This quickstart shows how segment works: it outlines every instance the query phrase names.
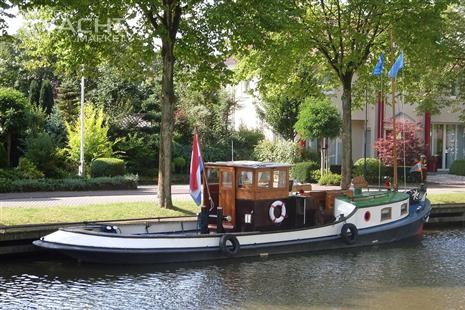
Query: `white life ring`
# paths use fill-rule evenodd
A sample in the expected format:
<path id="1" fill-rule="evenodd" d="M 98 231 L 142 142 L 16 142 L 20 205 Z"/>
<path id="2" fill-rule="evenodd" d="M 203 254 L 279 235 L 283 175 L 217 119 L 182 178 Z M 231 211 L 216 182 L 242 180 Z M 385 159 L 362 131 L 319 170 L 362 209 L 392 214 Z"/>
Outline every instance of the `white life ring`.
<path id="1" fill-rule="evenodd" d="M 273 223 L 278 224 L 282 222 L 285 219 L 286 215 L 286 209 L 285 205 L 282 201 L 278 200 L 274 202 L 273 202 L 269 209 L 269 215 L 270 219 Z M 274 210 L 277 207 L 281 207 L 281 215 L 277 218 L 275 217 Z"/>

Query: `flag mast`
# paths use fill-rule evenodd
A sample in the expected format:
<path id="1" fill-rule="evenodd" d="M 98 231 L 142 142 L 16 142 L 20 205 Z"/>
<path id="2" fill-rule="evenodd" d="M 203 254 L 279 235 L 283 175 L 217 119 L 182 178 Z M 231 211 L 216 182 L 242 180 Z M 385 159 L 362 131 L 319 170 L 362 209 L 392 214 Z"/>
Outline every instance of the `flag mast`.
<path id="1" fill-rule="evenodd" d="M 391 76 L 391 92 L 392 97 L 391 101 L 392 107 L 392 123 L 393 145 L 393 187 L 394 191 L 398 191 L 398 187 L 397 154 L 397 147 L 396 142 L 397 144 L 396 127 L 396 105 L 395 101 L 396 83 L 396 75 Z M 394 44 L 393 31 L 391 27 L 390 38 L 390 51 L 391 59 L 395 60 L 394 55 Z"/>

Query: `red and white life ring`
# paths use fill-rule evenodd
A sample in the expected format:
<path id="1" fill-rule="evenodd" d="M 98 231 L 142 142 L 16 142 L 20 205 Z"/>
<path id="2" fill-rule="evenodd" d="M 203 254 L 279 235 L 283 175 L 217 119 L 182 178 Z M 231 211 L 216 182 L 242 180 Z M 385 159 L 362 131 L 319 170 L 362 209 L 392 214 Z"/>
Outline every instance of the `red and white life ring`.
<path id="1" fill-rule="evenodd" d="M 270 219 L 273 223 L 278 224 L 282 222 L 285 219 L 286 215 L 286 209 L 285 205 L 282 201 L 278 200 L 274 202 L 273 203 L 269 209 L 269 215 Z M 280 216 L 276 218 L 274 212 L 274 211 L 276 207 L 281 207 L 281 212 Z"/>

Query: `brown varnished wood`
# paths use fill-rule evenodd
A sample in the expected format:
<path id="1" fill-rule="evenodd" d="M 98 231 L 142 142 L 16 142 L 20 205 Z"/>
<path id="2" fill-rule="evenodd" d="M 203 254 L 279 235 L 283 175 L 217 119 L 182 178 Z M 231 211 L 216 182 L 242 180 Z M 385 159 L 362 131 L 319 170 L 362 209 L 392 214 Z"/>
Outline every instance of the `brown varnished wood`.
<path id="1" fill-rule="evenodd" d="M 231 216 L 231 220 L 230 225 L 235 226 L 236 224 L 236 213 L 235 206 L 236 186 L 237 182 L 236 181 L 236 175 L 234 167 L 219 167 L 220 175 L 219 198 L 219 207 L 222 207 L 224 216 Z M 232 183 L 231 187 L 225 187 L 223 180 L 224 176 L 224 172 L 228 172 L 232 174 Z"/>

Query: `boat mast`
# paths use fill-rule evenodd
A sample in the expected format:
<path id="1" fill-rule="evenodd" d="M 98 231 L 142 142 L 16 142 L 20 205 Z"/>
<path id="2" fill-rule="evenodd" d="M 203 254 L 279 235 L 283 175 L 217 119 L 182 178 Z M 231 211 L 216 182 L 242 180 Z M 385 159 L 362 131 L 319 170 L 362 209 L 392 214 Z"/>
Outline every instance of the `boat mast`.
<path id="1" fill-rule="evenodd" d="M 392 103 L 392 123 L 393 145 L 393 180 L 392 184 L 394 191 L 398 191 L 398 183 L 397 162 L 397 147 L 396 124 L 396 118 L 395 120 L 396 112 L 396 104 L 395 100 L 396 94 L 396 78 L 392 76 L 391 81 Z M 394 41 L 393 34 L 393 30 L 391 27 L 390 38 L 390 55 L 392 60 L 395 61 Z"/>

